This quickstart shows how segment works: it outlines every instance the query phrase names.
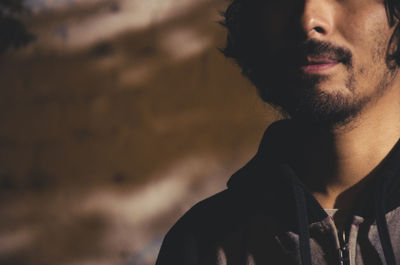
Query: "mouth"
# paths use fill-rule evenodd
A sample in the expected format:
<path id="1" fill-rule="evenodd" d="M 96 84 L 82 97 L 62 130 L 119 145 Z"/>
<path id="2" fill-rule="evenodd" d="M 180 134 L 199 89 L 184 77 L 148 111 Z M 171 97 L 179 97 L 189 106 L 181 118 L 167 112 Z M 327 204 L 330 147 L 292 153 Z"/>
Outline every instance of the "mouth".
<path id="1" fill-rule="evenodd" d="M 306 74 L 321 74 L 326 71 L 334 67 L 340 63 L 340 61 L 326 57 L 315 57 L 307 56 L 305 62 L 301 67 L 301 71 Z"/>

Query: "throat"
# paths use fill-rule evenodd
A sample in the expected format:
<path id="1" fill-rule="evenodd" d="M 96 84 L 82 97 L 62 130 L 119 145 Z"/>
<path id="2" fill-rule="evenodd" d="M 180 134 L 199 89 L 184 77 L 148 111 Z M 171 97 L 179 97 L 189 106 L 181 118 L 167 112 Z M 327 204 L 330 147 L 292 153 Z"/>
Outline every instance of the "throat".
<path id="1" fill-rule="evenodd" d="M 301 180 L 324 209 L 348 209 L 352 208 L 355 202 L 367 184 L 371 182 L 375 171 L 382 163 L 396 144 L 399 139 L 398 132 L 390 138 L 388 137 L 383 141 L 377 141 L 378 137 L 364 136 L 356 129 L 341 136 L 324 134 L 319 131 L 318 134 L 307 133 L 297 136 L 302 138 L 296 140 L 295 150 L 291 155 L 290 163 Z"/>
<path id="2" fill-rule="evenodd" d="M 323 192 L 312 192 L 314 198 L 318 201 L 322 208 L 327 209 L 338 209 L 346 211 L 350 211 L 354 206 L 358 197 L 362 190 L 361 186 L 356 185 L 344 191 L 336 191 L 321 193 Z"/>

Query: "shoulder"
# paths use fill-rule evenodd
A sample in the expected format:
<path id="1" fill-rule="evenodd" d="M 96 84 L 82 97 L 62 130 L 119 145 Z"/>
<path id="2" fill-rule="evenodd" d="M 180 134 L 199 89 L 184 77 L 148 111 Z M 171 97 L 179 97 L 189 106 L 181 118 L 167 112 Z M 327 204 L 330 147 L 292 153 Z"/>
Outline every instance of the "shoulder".
<path id="1" fill-rule="evenodd" d="M 222 218 L 228 218 L 226 214 L 232 206 L 232 198 L 229 190 L 224 190 L 196 204 L 182 216 L 168 232 L 163 241 L 157 260 L 157 265 L 172 264 L 198 264 L 199 256 L 205 255 L 199 252 L 204 252 L 205 246 L 212 244 L 223 230 L 222 222 Z"/>
<path id="2" fill-rule="evenodd" d="M 261 225 L 260 230 L 273 241 L 273 237 L 266 231 L 271 227 L 272 221 L 270 212 L 263 202 L 253 199 L 248 193 L 244 194 L 231 189 L 227 189 L 208 198 L 196 204 L 181 217 L 169 231 L 165 237 L 161 248 L 159 254 L 156 265 L 172 264 L 181 265 L 190 265 L 202 264 L 199 260 L 212 260 L 216 250 L 222 248 L 235 256 L 236 251 L 241 249 L 242 240 L 244 235 L 256 226 Z M 207 264 L 217 264 L 219 263 L 207 262 Z M 262 240 L 269 242 L 266 237 Z"/>
<path id="3" fill-rule="evenodd" d="M 252 213 L 251 214 L 252 208 L 246 200 L 236 193 L 229 189 L 227 189 L 199 202 L 189 209 L 174 225 L 166 235 L 166 239 L 180 237 L 194 237 L 200 240 L 211 240 L 216 239 L 233 230 L 238 229 Z"/>
<path id="4" fill-rule="evenodd" d="M 216 194 L 197 203 L 184 214 L 173 226 L 166 235 L 165 240 L 177 238 L 194 238 L 198 241 L 217 241 L 229 234 L 242 229 L 253 216 L 260 215 L 268 215 L 272 214 L 262 206 L 266 206 L 265 201 L 261 201 L 252 197 L 247 193 L 238 192 L 235 190 L 227 189 Z"/>
<path id="5" fill-rule="evenodd" d="M 232 221 L 231 217 L 233 217 L 234 213 L 234 209 L 239 205 L 237 205 L 240 201 L 231 190 L 227 189 L 214 195 L 199 202 L 189 209 L 176 223 L 172 228 L 169 233 L 182 230 L 195 232 L 197 231 L 208 230 L 208 231 L 214 227 L 218 227 L 224 220 L 229 219 Z"/>

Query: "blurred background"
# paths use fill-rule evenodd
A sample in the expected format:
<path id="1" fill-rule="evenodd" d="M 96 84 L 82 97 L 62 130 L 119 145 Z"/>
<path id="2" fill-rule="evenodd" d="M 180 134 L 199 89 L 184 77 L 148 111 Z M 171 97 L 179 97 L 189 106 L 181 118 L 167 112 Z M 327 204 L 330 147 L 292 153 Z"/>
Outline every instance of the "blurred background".
<path id="1" fill-rule="evenodd" d="M 229 0 L 0 0 L 0 265 L 11 265 L 87 265 L 119 264 L 140 265 L 154 264 L 164 235 L 175 221 L 195 203 L 225 188 L 226 182 L 233 173 L 247 162 L 255 152 L 264 129 L 279 116 L 262 103 L 251 84 L 241 76 L 239 68 L 230 60 L 225 59 L 217 49 L 225 46 L 226 30 L 217 23 L 223 18 L 219 14 L 229 5 Z"/>

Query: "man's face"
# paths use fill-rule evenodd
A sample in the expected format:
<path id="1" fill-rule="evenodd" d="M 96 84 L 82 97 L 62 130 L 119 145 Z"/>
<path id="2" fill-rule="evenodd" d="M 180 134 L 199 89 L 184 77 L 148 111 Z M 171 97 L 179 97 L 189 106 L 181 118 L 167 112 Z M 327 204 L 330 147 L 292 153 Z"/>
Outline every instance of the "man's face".
<path id="1" fill-rule="evenodd" d="M 265 46 L 264 55 L 265 61 L 260 68 L 267 72 L 270 103 L 278 106 L 295 118 L 305 119 L 330 125 L 344 124 L 359 114 L 369 105 L 379 99 L 390 86 L 396 71 L 389 69 L 386 62 L 389 41 L 394 28 L 389 26 L 388 20 L 383 1 L 377 0 L 271 0 L 266 2 L 265 7 L 260 10 L 262 42 Z"/>

